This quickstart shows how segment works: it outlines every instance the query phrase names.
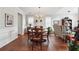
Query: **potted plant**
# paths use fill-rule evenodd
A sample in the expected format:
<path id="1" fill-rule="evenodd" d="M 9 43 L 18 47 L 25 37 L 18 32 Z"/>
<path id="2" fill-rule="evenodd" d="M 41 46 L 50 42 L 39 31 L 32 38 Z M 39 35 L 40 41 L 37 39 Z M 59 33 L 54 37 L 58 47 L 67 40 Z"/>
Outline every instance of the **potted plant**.
<path id="1" fill-rule="evenodd" d="M 52 32 L 52 28 L 50 27 L 47 28 L 49 33 Z"/>
<path id="2" fill-rule="evenodd" d="M 79 51 L 79 45 L 77 45 L 75 41 L 71 41 L 67 44 L 69 44 L 69 51 Z"/>

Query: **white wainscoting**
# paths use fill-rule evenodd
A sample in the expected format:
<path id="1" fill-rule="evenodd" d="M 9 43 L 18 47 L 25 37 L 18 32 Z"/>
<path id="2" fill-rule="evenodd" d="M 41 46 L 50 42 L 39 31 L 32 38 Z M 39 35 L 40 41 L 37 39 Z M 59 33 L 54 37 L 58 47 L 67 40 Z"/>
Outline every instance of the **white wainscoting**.
<path id="1" fill-rule="evenodd" d="M 16 39 L 18 35 L 16 30 L 13 30 L 9 29 L 11 30 L 7 29 L 4 29 L 0 30 L 0 48 L 1 48 L 11 42 Z"/>

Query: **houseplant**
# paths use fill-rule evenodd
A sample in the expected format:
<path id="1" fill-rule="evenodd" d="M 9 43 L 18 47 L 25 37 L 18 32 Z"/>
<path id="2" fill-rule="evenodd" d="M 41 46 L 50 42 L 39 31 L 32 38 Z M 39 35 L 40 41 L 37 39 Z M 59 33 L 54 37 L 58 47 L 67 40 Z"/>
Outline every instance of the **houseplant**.
<path id="1" fill-rule="evenodd" d="M 49 33 L 52 32 L 52 28 L 50 27 L 47 28 Z"/>

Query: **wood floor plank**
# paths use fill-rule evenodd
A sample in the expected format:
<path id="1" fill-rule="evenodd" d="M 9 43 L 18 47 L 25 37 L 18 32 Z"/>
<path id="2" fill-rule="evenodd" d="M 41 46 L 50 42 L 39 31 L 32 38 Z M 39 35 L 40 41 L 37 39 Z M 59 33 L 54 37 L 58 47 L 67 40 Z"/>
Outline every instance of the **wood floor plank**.
<path id="1" fill-rule="evenodd" d="M 19 36 L 18 38 L 7 45 L 1 48 L 0 47 L 0 51 L 32 51 L 32 47 L 30 43 L 29 45 L 27 41 L 28 39 L 27 38 L 27 34 L 26 34 L 22 36 Z M 42 47 L 42 51 L 67 51 L 67 44 L 62 41 L 62 40 L 57 38 L 52 34 L 51 34 L 50 38 L 49 42 L 50 40 L 49 45 L 49 47 L 46 42 L 44 43 L 43 43 Z M 38 45 L 34 47 L 34 51 L 41 51 L 40 48 L 40 46 Z"/>

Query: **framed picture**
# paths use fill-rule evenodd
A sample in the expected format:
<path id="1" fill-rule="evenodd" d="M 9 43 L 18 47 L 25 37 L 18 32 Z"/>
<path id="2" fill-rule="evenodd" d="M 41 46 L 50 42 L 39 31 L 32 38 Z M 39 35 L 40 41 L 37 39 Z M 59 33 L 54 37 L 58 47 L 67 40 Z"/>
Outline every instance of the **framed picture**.
<path id="1" fill-rule="evenodd" d="M 42 22 L 42 20 L 39 21 Z"/>
<path id="2" fill-rule="evenodd" d="M 35 21 L 38 22 L 38 20 Z"/>
<path id="3" fill-rule="evenodd" d="M 5 26 L 8 27 L 9 26 L 13 26 L 13 23 L 14 19 L 13 15 L 7 14 L 5 12 Z"/>

